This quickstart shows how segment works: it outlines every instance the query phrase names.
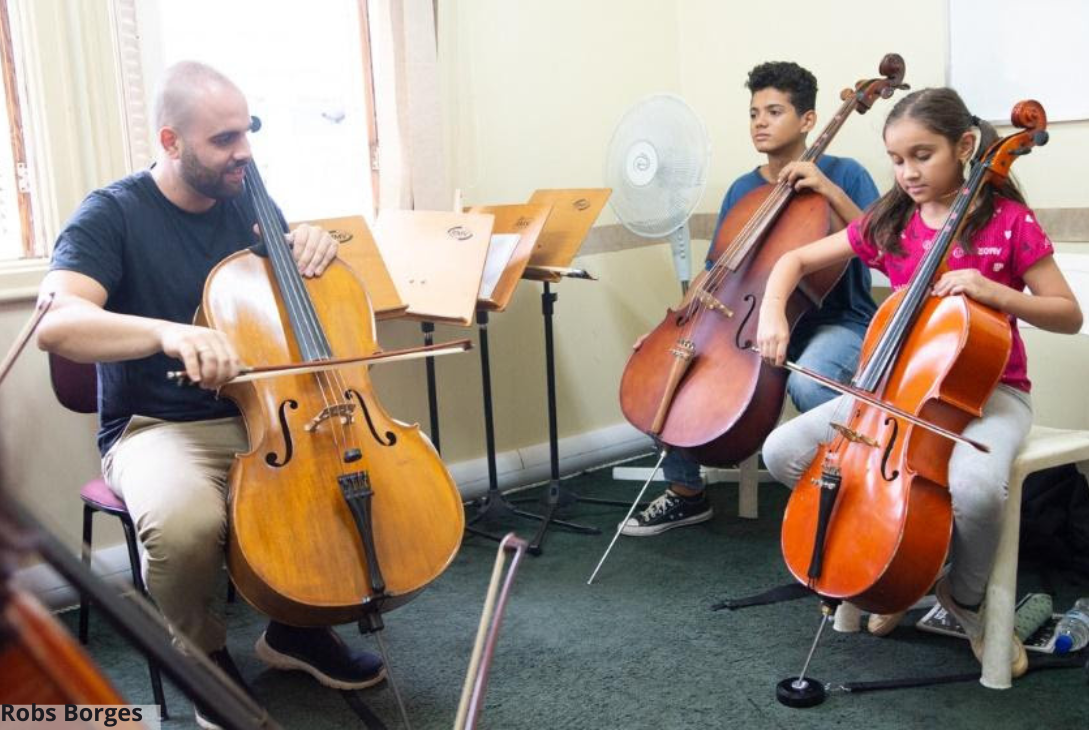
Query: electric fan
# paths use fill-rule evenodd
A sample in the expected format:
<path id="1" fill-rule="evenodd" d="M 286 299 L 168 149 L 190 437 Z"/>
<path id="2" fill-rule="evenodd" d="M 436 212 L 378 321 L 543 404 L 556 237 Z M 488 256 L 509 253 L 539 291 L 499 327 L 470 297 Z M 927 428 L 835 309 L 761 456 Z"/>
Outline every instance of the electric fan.
<path id="1" fill-rule="evenodd" d="M 688 220 L 703 193 L 710 156 L 710 142 L 705 126 L 688 105 L 677 95 L 661 93 L 649 96 L 631 107 L 620 120 L 609 144 L 605 168 L 605 183 L 614 191 L 608 202 L 619 220 L 635 234 L 649 238 L 669 238 L 677 275 L 685 291 L 691 278 L 691 250 Z"/>

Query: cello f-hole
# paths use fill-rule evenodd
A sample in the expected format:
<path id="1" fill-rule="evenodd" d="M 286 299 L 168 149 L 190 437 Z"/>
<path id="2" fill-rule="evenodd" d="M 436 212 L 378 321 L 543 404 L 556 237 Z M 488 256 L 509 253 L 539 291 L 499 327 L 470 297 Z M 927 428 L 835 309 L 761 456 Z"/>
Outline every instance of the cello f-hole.
<path id="1" fill-rule="evenodd" d="M 881 467 L 881 475 L 885 480 L 890 482 L 898 478 L 899 474 L 899 470 L 894 470 L 891 476 L 887 474 L 887 467 L 892 450 L 898 437 L 899 423 L 896 419 L 890 416 L 885 419 L 884 425 L 892 425 L 893 429 L 891 437 L 889 439 L 883 455 Z"/>
<path id="2" fill-rule="evenodd" d="M 744 350 L 748 350 L 752 348 L 754 343 L 749 338 L 742 342 L 741 339 L 742 334 L 756 309 L 756 297 L 752 294 L 748 294 L 742 299 L 748 306 L 743 318 L 735 334 L 735 343 L 738 348 Z"/>
<path id="3" fill-rule="evenodd" d="M 292 399 L 288 399 L 281 403 L 278 409 L 278 416 L 284 437 L 284 457 L 281 461 L 275 452 L 271 451 L 266 454 L 265 460 L 268 465 L 279 468 L 283 467 L 291 461 L 293 453 L 293 443 L 286 413 L 286 409 L 289 408 L 293 410 L 298 408 L 298 402 Z"/>
<path id="4" fill-rule="evenodd" d="M 375 427 L 367 405 L 360 393 L 353 389 L 348 389 L 345 393 L 346 397 L 353 398 L 358 402 L 364 415 L 369 429 L 374 439 L 382 446 L 391 446 L 397 443 L 397 435 L 391 431 L 385 432 L 385 441 L 378 433 Z"/>

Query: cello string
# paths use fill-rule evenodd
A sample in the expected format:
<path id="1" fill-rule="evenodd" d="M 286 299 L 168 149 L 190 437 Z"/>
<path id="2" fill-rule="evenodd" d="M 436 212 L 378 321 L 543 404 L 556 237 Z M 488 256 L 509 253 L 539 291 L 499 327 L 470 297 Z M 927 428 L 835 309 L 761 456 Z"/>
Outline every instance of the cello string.
<path id="1" fill-rule="evenodd" d="M 766 231 L 768 225 L 767 216 L 777 208 L 781 208 L 795 192 L 791 184 L 780 180 L 773 191 L 769 194 L 727 248 L 718 258 L 698 288 L 700 292 L 712 296 L 733 270 L 728 265 L 740 252 L 746 250 L 749 254 L 757 241 Z M 809 146 L 799 160 L 809 162 L 818 158 L 857 106 L 862 89 L 856 88 L 855 92 L 846 99 L 814 144 Z M 690 340 L 699 321 L 708 310 L 698 296 L 692 295 L 686 308 L 686 326 L 682 334 L 682 338 Z"/>
<path id="2" fill-rule="evenodd" d="M 251 162 L 252 181 L 251 196 L 259 219 L 269 255 L 281 275 L 277 279 L 281 284 L 281 292 L 285 298 L 285 306 L 295 313 L 300 332 L 296 332 L 305 359 L 326 358 L 333 356 L 317 318 L 313 306 L 273 210 L 271 200 L 255 164 Z M 337 403 L 336 386 L 329 383 L 325 373 L 317 373 L 314 379 L 319 388 L 325 408 L 329 409 Z M 331 438 L 342 456 L 350 448 L 340 421 L 335 415 L 330 418 L 332 422 Z M 329 393 L 330 389 L 335 395 L 331 398 Z"/>
<path id="3" fill-rule="evenodd" d="M 299 319 L 301 325 L 308 314 L 305 305 L 306 294 L 301 281 L 301 277 L 289 275 L 291 271 L 297 269 L 283 233 L 278 219 L 273 210 L 270 198 L 255 163 L 251 163 L 251 198 L 255 206 L 268 252 L 279 275 L 277 280 L 281 283 L 282 293 L 288 300 L 285 304 L 292 313 Z M 304 330 L 301 334 L 304 338 L 299 346 L 304 350 L 303 355 L 309 359 L 325 355 L 321 344 L 312 330 Z"/>
<path id="4" fill-rule="evenodd" d="M 769 212 L 766 208 L 780 205 L 784 197 L 789 197 L 794 191 L 790 185 L 784 181 L 778 181 L 776 189 L 764 202 L 731 244 L 716 262 L 716 266 L 720 263 L 728 270 L 725 260 L 734 257 L 745 242 L 745 238 L 759 233 L 753 228 L 762 227 L 765 223 L 760 219 Z M 857 105 L 858 94 L 856 93 L 844 102 L 828 126 L 821 134 L 816 142 L 805 150 L 799 161 L 809 162 L 818 158 Z M 721 276 L 716 283 L 712 278 L 712 288 L 717 286 L 721 280 Z"/>
<path id="5" fill-rule="evenodd" d="M 798 161 L 807 162 L 816 160 L 823 152 L 850 115 L 857 107 L 859 91 L 857 91 L 845 100 L 829 124 L 822 132 L 815 143 L 806 149 Z M 757 232 L 753 228 L 764 223 L 760 220 L 767 212 L 766 207 L 779 205 L 782 197 L 787 197 L 794 192 L 791 186 L 783 181 L 778 181 L 776 190 L 770 195 L 746 224 L 733 242 L 719 258 L 716 264 L 736 255 L 745 238 Z"/>

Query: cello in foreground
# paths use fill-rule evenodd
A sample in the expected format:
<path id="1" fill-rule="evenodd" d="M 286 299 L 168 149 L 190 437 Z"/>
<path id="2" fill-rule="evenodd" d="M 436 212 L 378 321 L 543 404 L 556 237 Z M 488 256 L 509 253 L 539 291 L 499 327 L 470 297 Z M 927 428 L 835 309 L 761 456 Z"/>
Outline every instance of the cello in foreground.
<path id="1" fill-rule="evenodd" d="M 237 589 L 251 604 L 275 620 L 298 626 L 325 626 L 359 620 L 373 630 L 381 627 L 380 614 L 408 601 L 448 566 L 460 546 L 464 520 L 460 495 L 443 462 L 417 426 L 400 423 L 384 412 L 373 391 L 365 362 L 345 367 L 225 385 L 222 394 L 238 403 L 248 430 L 251 451 L 237 456 L 229 474 L 228 567 Z M 375 353 L 374 319 L 363 283 L 348 266 L 336 260 L 319 278 L 305 279 L 298 273 L 276 210 L 253 163 L 245 176 L 246 191 L 253 202 L 268 258 L 244 250 L 229 257 L 214 268 L 206 281 L 201 314 L 208 325 L 226 334 L 245 363 L 320 363 L 365 356 Z"/>
<path id="2" fill-rule="evenodd" d="M 848 601 L 872 613 L 887 614 L 905 610 L 926 593 L 938 576 L 950 543 L 953 517 L 948 482 L 948 464 L 954 441 L 891 413 L 888 409 L 855 398 L 844 421 L 831 424 L 836 436 L 821 447 L 792 493 L 784 517 L 781 540 L 784 559 L 793 576 L 824 598 Z M 919 264 L 909 286 L 893 294 L 877 311 L 862 346 L 861 363 L 850 388 L 956 434 L 980 414 L 1003 372 L 1010 352 L 1011 334 L 1008 316 L 962 295 L 938 297 L 931 293 L 934 282 L 944 273 L 946 256 L 961 233 L 977 195 L 985 185 L 1002 186 L 1014 161 L 1048 140 L 1045 110 L 1037 101 L 1022 101 L 1013 108 L 1010 121 L 1021 130 L 999 140 L 977 154 L 968 180 L 962 185 L 942 229 Z"/>
<path id="3" fill-rule="evenodd" d="M 723 221 L 707 259 L 714 265 L 695 281 L 677 310 L 668 310 L 665 318 L 630 356 L 621 380 L 620 397 L 623 414 L 635 427 L 659 441 L 687 452 L 700 464 L 720 466 L 734 464 L 755 453 L 779 419 L 785 394 L 786 372 L 767 365 L 751 350 L 756 334 L 758 314 L 768 276 L 776 261 L 786 252 L 826 236 L 845 223 L 836 219 L 826 198 L 814 192 L 796 192 L 790 182 L 758 187 L 740 200 Z M 880 98 L 890 98 L 896 89 L 904 89 L 905 61 L 897 54 L 887 54 L 879 66 L 881 77 L 862 81 L 842 92 L 843 105 L 800 160 L 816 163 L 852 112 L 864 113 Z M 846 264 L 816 272 L 803 281 L 788 305 L 788 317 L 792 327 L 807 310 L 817 308 L 843 275 Z"/>

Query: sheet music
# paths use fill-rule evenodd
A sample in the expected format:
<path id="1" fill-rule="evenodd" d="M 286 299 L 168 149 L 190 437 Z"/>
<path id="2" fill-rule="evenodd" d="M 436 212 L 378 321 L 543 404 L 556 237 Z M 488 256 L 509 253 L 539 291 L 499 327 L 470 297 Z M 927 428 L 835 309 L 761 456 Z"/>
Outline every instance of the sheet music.
<path id="1" fill-rule="evenodd" d="M 512 256 L 520 238 L 520 234 L 493 234 L 490 239 L 489 247 L 478 297 L 482 299 L 490 299 L 500 278 Z"/>

